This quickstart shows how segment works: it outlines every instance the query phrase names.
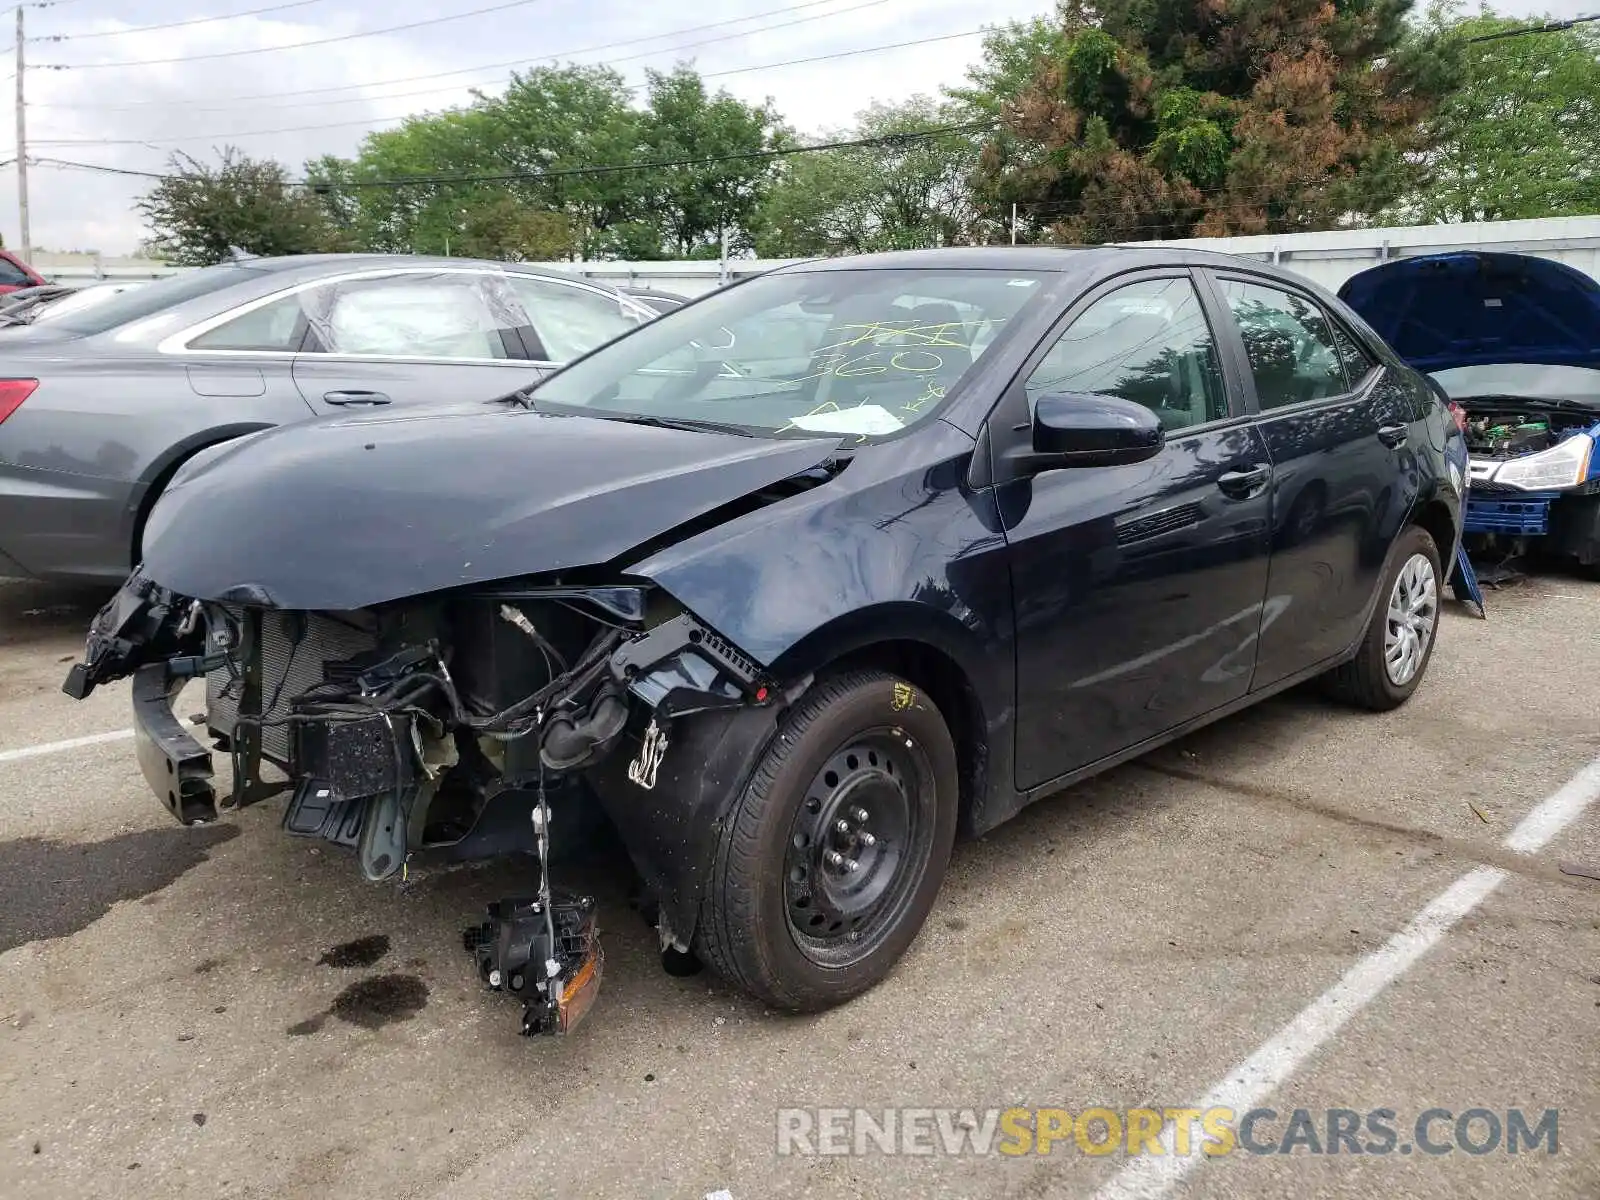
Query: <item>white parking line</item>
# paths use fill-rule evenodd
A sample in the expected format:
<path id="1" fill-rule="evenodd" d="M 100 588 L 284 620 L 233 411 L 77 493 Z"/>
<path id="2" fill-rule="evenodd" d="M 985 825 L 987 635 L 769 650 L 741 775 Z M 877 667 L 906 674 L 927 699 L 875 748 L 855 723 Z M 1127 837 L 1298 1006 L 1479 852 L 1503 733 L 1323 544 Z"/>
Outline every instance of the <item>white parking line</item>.
<path id="1" fill-rule="evenodd" d="M 1380 948 L 1357 962 L 1334 984 L 1233 1070 L 1193 1107 L 1199 1109 L 1228 1108 L 1239 1114 L 1255 1108 L 1354 1016 L 1426 954 L 1458 922 L 1495 891 L 1508 876 L 1503 869 L 1483 866 L 1466 873 L 1426 906 L 1411 922 Z M 1594 760 L 1526 815 L 1503 842 L 1506 847 L 1521 854 L 1534 854 L 1581 815 L 1600 795 L 1600 759 Z M 1096 1193 L 1096 1200 L 1157 1200 L 1170 1192 L 1200 1160 L 1200 1155 L 1175 1155 L 1175 1127 L 1169 1123 L 1162 1132 L 1163 1154 L 1134 1159 Z"/>
<path id="2" fill-rule="evenodd" d="M 131 739 L 134 735 L 134 729 L 125 729 L 111 732 L 91 735 L 16 749 L 0 751 L 0 764 L 37 757 L 80 748 Z"/>

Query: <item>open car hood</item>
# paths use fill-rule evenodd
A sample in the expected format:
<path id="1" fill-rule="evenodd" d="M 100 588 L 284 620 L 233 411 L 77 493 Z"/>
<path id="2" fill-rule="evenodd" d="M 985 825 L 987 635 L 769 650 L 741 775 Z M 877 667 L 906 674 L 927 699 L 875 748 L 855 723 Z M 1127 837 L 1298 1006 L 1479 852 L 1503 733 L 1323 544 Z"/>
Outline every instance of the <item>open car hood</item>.
<path id="1" fill-rule="evenodd" d="M 699 515 L 825 462 L 840 444 L 837 438 L 786 440 L 651 427 L 614 420 L 479 406 L 315 421 L 267 430 L 216 450 L 179 475 L 151 512 L 145 535 L 144 574 L 180 595 L 306 610 L 351 610 L 450 588 L 605 563 Z"/>
<path id="2" fill-rule="evenodd" d="M 1359 273 L 1347 280 L 1338 293 L 1404 360 L 1427 373 L 1465 366 L 1509 363 L 1600 367 L 1600 284 L 1576 269 L 1554 261 L 1507 253 L 1459 252 L 1399 259 Z"/>

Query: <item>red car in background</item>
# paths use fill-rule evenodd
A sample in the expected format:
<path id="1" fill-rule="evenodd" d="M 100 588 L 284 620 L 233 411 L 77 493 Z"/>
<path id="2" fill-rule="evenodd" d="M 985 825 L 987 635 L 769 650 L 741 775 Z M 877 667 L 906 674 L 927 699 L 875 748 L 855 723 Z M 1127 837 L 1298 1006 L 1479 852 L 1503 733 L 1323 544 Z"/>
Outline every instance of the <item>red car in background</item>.
<path id="1" fill-rule="evenodd" d="M 18 256 L 0 248 L 0 295 L 12 293 L 21 289 L 46 284 L 46 280 Z"/>

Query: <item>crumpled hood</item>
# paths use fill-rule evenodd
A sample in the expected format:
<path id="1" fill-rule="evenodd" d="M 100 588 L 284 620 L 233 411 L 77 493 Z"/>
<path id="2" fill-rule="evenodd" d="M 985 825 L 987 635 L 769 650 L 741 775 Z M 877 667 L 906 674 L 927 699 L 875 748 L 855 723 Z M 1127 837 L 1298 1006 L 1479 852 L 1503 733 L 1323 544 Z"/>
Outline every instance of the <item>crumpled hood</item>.
<path id="1" fill-rule="evenodd" d="M 1472 365 L 1515 363 L 1600 367 L 1600 283 L 1563 263 L 1521 255 L 1483 252 L 1460 252 L 1402 258 L 1362 272 L 1348 279 L 1338 293 L 1398 354 L 1419 371 L 1430 372 Z"/>
<path id="2" fill-rule="evenodd" d="M 150 514 L 145 535 L 144 574 L 178 594 L 210 600 L 239 600 L 305 610 L 352 610 L 443 589 L 603 563 L 705 512 L 824 462 L 840 444 L 838 438 L 783 440 L 650 427 L 613 420 L 478 406 L 316 420 L 266 431 L 221 448 L 178 476 Z"/>

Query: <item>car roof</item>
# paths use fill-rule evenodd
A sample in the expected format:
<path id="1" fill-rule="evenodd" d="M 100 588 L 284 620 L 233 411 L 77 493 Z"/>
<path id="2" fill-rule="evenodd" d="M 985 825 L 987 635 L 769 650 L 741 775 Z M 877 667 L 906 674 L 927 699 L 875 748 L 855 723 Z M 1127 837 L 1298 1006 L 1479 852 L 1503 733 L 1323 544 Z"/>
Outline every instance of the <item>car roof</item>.
<path id="1" fill-rule="evenodd" d="M 572 272 L 520 263 L 458 257 L 387 253 L 325 253 L 300 255 L 251 257 L 216 265 L 237 267 L 244 270 L 264 272 L 306 271 L 311 272 L 430 266 L 506 270 L 564 280 L 578 280 L 608 291 L 607 285 L 583 278 Z"/>
<path id="2" fill-rule="evenodd" d="M 1303 276 L 1259 261 L 1217 251 L 1184 246 L 1127 245 L 1076 246 L 1048 245 L 954 247 L 898 251 L 808 260 L 777 269 L 781 271 L 813 271 L 878 269 L 1020 270 L 1055 272 L 1110 272 L 1150 266 L 1205 266 L 1230 269 L 1244 269 L 1307 287 L 1309 281 Z"/>
<path id="3" fill-rule="evenodd" d="M 774 273 L 901 269 L 906 270 L 1004 271 L 1013 270 L 1071 275 L 1086 285 L 1129 271 L 1167 267 L 1197 267 L 1246 272 L 1310 294 L 1359 326 L 1363 324 L 1333 293 L 1310 278 L 1284 267 L 1237 255 L 1189 246 L 1135 245 L 1067 246 L 1057 245 L 954 247 L 888 252 L 802 261 L 777 268 Z"/>

